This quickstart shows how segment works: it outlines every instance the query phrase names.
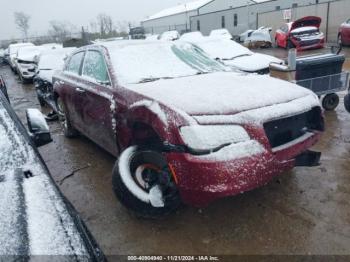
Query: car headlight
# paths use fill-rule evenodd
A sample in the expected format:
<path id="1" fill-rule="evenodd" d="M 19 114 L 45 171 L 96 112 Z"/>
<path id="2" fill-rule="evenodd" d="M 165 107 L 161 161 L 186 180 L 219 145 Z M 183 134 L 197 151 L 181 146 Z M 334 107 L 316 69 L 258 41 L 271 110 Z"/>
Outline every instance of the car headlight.
<path id="1" fill-rule="evenodd" d="M 234 143 L 238 143 L 247 141 L 251 140 L 248 134 L 243 127 L 235 125 L 218 125 L 212 126 L 194 125 L 192 126 L 186 126 L 181 128 L 180 131 L 181 136 L 185 144 L 190 148 L 196 151 L 213 150 Z"/>

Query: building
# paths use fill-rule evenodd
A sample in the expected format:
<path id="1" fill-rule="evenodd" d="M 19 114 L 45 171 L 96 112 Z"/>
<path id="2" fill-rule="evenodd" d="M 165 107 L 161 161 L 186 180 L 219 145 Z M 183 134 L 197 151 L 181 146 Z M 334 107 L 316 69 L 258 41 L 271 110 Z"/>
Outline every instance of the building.
<path id="1" fill-rule="evenodd" d="M 234 35 L 238 35 L 249 29 L 255 29 L 261 26 L 267 26 L 272 27 L 274 32 L 285 20 L 283 14 L 285 10 L 291 10 L 292 15 L 291 19 L 294 20 L 304 16 L 311 15 L 320 16 L 323 20 L 321 29 L 332 39 L 337 37 L 337 28 L 341 23 L 350 17 L 350 13 L 346 10 L 350 10 L 350 0 L 198 0 L 193 2 L 181 5 L 164 10 L 150 17 L 142 22 L 142 26 L 146 29 L 147 33 L 159 34 L 165 31 L 176 30 L 182 33 L 188 31 L 201 31 L 204 35 L 208 35 L 212 29 L 226 28 Z"/>

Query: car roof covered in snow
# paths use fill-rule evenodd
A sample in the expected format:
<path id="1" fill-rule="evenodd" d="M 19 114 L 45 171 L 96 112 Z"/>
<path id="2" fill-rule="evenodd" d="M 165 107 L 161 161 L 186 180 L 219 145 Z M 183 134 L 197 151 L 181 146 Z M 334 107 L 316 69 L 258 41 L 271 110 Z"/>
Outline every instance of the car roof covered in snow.
<path id="1" fill-rule="evenodd" d="M 20 121 L 5 99 L 0 91 L 0 213 L 0 255 L 55 255 L 74 256 L 78 261 L 95 259 L 104 257 L 99 251 L 97 245 L 93 245 L 94 241 L 89 234 L 76 212 L 58 190 L 46 167 Z M 97 253 L 101 255 L 96 257 Z"/>

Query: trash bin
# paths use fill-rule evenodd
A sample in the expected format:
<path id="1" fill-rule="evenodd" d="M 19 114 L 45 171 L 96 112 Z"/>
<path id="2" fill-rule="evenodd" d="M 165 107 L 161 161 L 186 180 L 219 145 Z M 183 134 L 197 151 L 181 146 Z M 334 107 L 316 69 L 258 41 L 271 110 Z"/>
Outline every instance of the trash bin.
<path id="1" fill-rule="evenodd" d="M 345 55 L 329 54 L 323 54 L 321 55 L 301 57 L 297 58 L 296 65 L 296 73 L 295 77 L 298 84 L 304 87 L 312 90 L 316 93 L 339 88 L 343 84 L 341 80 L 341 76 L 343 65 L 345 61 Z"/>

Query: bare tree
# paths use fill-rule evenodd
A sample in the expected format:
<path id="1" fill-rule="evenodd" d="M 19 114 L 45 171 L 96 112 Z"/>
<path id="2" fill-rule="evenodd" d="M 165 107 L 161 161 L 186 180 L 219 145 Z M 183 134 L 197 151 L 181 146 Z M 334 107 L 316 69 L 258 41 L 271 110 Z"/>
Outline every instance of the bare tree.
<path id="1" fill-rule="evenodd" d="M 64 40 L 72 35 L 73 31 L 76 31 L 76 29 L 73 25 L 68 22 L 64 21 L 60 21 L 54 20 L 49 22 L 50 27 L 49 31 L 49 35 L 57 41 L 59 42 L 63 42 Z"/>
<path id="2" fill-rule="evenodd" d="M 15 12 L 14 15 L 15 25 L 16 23 L 17 27 L 21 32 L 25 38 L 26 39 L 28 38 L 29 22 L 31 17 L 28 15 L 22 12 Z"/>
<path id="3" fill-rule="evenodd" d="M 106 14 L 102 13 L 97 16 L 97 25 L 98 25 L 101 36 L 106 36 L 111 34 L 115 30 L 113 21 L 112 17 Z"/>

